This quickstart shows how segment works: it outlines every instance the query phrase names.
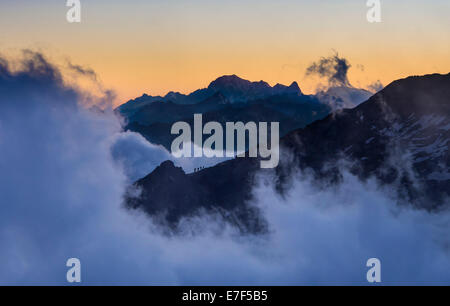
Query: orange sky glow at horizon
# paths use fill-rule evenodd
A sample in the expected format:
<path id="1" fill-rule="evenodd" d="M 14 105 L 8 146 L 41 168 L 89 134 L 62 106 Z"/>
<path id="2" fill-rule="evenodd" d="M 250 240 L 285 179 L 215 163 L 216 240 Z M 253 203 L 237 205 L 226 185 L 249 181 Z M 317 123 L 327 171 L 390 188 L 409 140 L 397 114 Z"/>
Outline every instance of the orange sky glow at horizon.
<path id="1" fill-rule="evenodd" d="M 39 2 L 3 0 L 0 4 L 0 55 L 15 56 L 24 48 L 40 51 L 53 61 L 62 65 L 68 61 L 94 70 L 106 88 L 112 88 L 117 94 L 116 105 L 146 93 L 152 95 L 164 95 L 171 90 L 186 93 L 205 87 L 218 76 L 235 74 L 251 81 L 263 80 L 272 85 L 279 83 L 288 85 L 296 80 L 305 94 L 313 93 L 325 80 L 305 75 L 306 68 L 312 63 L 335 52 L 347 59 L 352 66 L 349 72 L 349 79 L 352 86 L 364 88 L 378 80 L 386 85 L 397 79 L 413 75 L 450 72 L 450 2 L 443 0 L 430 1 L 412 0 L 382 1 L 382 23 L 369 23 L 366 19 L 367 8 L 365 0 L 320 1 L 284 0 L 275 1 L 259 0 L 226 1 L 200 0 L 156 1 L 152 0 L 120 1 L 82 0 L 82 22 L 72 24 L 67 22 L 65 1 L 43 0 Z"/>

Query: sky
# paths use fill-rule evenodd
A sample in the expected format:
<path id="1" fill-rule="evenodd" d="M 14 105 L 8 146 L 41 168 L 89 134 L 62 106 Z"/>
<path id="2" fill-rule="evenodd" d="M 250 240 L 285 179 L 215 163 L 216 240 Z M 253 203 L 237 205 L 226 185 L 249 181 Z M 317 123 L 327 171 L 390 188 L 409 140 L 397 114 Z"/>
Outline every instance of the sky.
<path id="1" fill-rule="evenodd" d="M 368 8 L 365 0 L 323 0 L 319 1 L 285 0 L 270 1 L 264 0 L 190 0 L 165 1 L 143 0 L 122 1 L 114 0 L 81 0 L 81 23 L 67 23 L 66 16 L 68 9 L 64 0 L 1 0 L 0 5 L 0 54 L 13 57 L 25 48 L 43 52 L 52 60 L 62 65 L 68 61 L 94 70 L 105 87 L 115 90 L 117 95 L 116 105 L 143 94 L 162 95 L 170 91 L 186 93 L 205 87 L 213 80 L 221 75 L 234 74 L 253 81 L 266 80 L 269 84 L 298 82 L 304 92 L 312 93 L 322 81 L 305 75 L 306 68 L 314 61 L 337 52 L 348 60 L 352 66 L 349 75 L 350 82 L 356 87 L 365 87 L 379 79 L 385 85 L 396 79 L 412 75 L 450 72 L 450 2 L 446 0 L 410 0 L 382 1 L 382 23 L 369 23 L 366 18 Z"/>

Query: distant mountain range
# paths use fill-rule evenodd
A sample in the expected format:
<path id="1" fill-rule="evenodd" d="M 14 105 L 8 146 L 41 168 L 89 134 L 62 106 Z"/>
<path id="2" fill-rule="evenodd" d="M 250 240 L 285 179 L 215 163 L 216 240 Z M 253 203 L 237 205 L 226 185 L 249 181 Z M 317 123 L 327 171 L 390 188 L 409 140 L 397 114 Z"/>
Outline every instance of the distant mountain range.
<path id="1" fill-rule="evenodd" d="M 272 87 L 267 83 L 263 81 L 256 82 L 252 82 L 242 79 L 235 75 L 221 76 L 214 81 L 206 88 L 197 90 L 188 95 L 186 95 L 176 92 L 169 92 L 165 97 L 157 96 L 150 96 L 146 94 L 140 97 L 130 101 L 120 106 L 120 110 L 123 114 L 132 112 L 138 108 L 157 101 L 172 102 L 176 104 L 196 104 L 218 93 L 224 95 L 230 103 L 246 102 L 250 100 L 265 98 L 270 96 L 277 95 L 291 94 L 296 95 L 303 95 L 296 81 L 289 86 L 278 84 Z"/>
<path id="2" fill-rule="evenodd" d="M 342 169 L 346 169 L 364 181 L 373 176 L 382 185 L 391 186 L 401 201 L 423 209 L 434 210 L 439 209 L 450 194 L 450 75 L 433 74 L 420 77 L 411 77 L 394 82 L 355 108 L 338 111 L 323 118 L 326 108 L 316 118 L 320 119 L 305 127 L 289 132 L 280 140 L 281 164 L 276 170 L 278 190 L 282 193 L 289 189 L 289 180 L 292 174 L 303 169 L 310 169 L 318 184 L 325 183 L 339 184 L 342 178 Z M 254 185 L 256 173 L 268 171 L 259 169 L 259 159 L 237 158 L 192 174 L 187 174 L 168 160 L 151 173 L 134 184 L 142 190 L 140 198 L 128 197 L 127 202 L 130 207 L 143 209 L 150 214 L 165 214 L 167 223 L 175 227 L 181 217 L 195 214 L 200 209 L 219 212 L 244 231 L 263 231 L 266 225 L 256 209 L 246 203 L 252 197 L 251 190 Z M 285 102 L 285 107 L 275 108 L 289 111 L 295 104 L 300 110 L 304 102 L 314 111 L 313 105 L 324 105 L 313 98 L 304 96 L 297 90 L 287 103 L 283 95 L 263 98 L 262 102 L 249 103 L 256 112 L 261 104 L 263 109 Z M 214 99 L 226 101 L 228 97 L 222 93 Z M 297 99 L 309 99 L 300 103 Z M 286 156 L 294 157 L 287 161 Z M 296 113 L 299 117 L 303 110 Z"/>
<path id="3" fill-rule="evenodd" d="M 304 95 L 295 81 L 289 86 L 278 84 L 272 87 L 264 81 L 252 82 L 242 79 L 235 75 L 230 76 L 223 76 L 210 83 L 207 88 L 198 90 L 188 95 L 172 92 L 163 97 L 144 95 L 120 106 L 117 110 L 126 120 L 127 124 L 126 129 L 140 133 L 150 142 L 163 145 L 168 149 L 176 136 L 170 134 L 171 125 L 177 121 L 184 121 L 192 124 L 194 113 L 202 113 L 205 120 L 210 121 L 216 121 L 220 123 L 241 121 L 245 122 L 252 121 L 280 122 L 280 133 L 283 135 L 295 129 L 303 127 L 316 120 L 323 118 L 333 110 L 345 107 L 352 107 L 366 100 L 371 94 L 365 90 L 348 87 L 331 88 L 316 95 Z"/>

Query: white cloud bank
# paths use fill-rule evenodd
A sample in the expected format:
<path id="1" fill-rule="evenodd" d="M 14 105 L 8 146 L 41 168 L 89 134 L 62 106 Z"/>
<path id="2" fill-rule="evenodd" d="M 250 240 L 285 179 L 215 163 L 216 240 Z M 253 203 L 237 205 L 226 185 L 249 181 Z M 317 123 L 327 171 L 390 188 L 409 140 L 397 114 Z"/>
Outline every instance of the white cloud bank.
<path id="1" fill-rule="evenodd" d="M 172 160 L 176 166 L 181 167 L 186 173 L 190 173 L 194 172 L 196 168 L 203 167 L 211 167 L 230 158 L 215 158 L 199 157 L 201 158 L 187 157 L 176 158 L 162 146 L 153 144 L 149 142 L 140 134 L 132 132 L 124 132 L 116 135 L 115 140 L 112 146 L 112 153 L 115 160 L 121 163 L 130 182 L 134 182 L 139 179 L 144 177 L 153 171 L 159 165 L 164 161 L 168 160 Z M 195 144 L 191 144 L 193 152 Z"/>

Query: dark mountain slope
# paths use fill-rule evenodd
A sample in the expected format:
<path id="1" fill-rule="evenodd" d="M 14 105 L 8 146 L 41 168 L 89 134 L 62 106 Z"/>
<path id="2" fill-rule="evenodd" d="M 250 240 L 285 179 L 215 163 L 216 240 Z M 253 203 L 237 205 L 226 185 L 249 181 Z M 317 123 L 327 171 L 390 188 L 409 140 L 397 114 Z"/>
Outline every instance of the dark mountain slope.
<path id="1" fill-rule="evenodd" d="M 227 221 L 240 228 L 242 232 L 264 231 L 267 227 L 264 221 L 259 215 L 259 211 L 254 207 L 247 205 L 246 201 L 251 198 L 249 191 L 254 184 L 254 176 L 249 174 L 255 173 L 260 165 L 254 160 L 236 159 L 218 165 L 212 168 L 207 168 L 199 172 L 187 174 L 180 168 L 176 167 L 171 161 L 164 162 L 150 174 L 134 184 L 143 192 L 138 198 L 132 197 L 127 198 L 127 205 L 132 208 L 139 208 L 153 216 L 159 216 L 158 221 L 163 225 L 167 225 L 176 231 L 180 218 L 194 216 L 203 211 L 211 213 L 218 213 Z"/>
<path id="2" fill-rule="evenodd" d="M 334 164 L 339 160 L 345 158 L 354 164 L 349 169 L 363 180 L 373 174 L 384 184 L 399 183 L 399 191 L 406 200 L 422 207 L 436 207 L 443 203 L 444 198 L 450 194 L 450 180 L 448 176 L 450 165 L 449 152 L 450 130 L 450 75 L 430 75 L 423 77 L 412 77 L 394 82 L 378 94 L 356 108 L 340 112 L 312 124 L 305 129 L 292 132 L 283 139 L 282 145 L 294 154 L 300 168 L 313 168 L 318 177 L 338 178 L 339 172 Z M 289 174 L 292 165 L 288 167 L 280 167 L 279 173 Z"/>
<path id="3" fill-rule="evenodd" d="M 400 198 L 421 208 L 435 209 L 445 204 L 445 199 L 450 193 L 450 158 L 449 154 L 450 128 L 450 75 L 436 75 L 412 77 L 394 82 L 366 102 L 355 108 L 335 113 L 302 129 L 290 133 L 281 140 L 281 150 L 295 156 L 295 164 L 282 159 L 285 154 L 281 153 L 281 164 L 277 169 L 279 190 L 282 192 L 287 188 L 290 175 L 299 169 L 311 168 L 318 181 L 339 182 L 342 168 L 337 166 L 338 161 L 348 160 L 346 168 L 363 180 L 375 176 L 381 184 L 390 185 L 397 191 Z M 239 158 L 190 175 L 178 172 L 177 176 L 172 175 L 174 165 L 164 164 L 150 175 L 135 184 L 143 190 L 143 196 L 138 199 L 128 198 L 128 203 L 134 207 L 141 207 L 151 214 L 164 210 L 168 211 L 173 225 L 182 216 L 193 214 L 200 209 L 227 212 L 235 222 L 251 231 L 261 229 L 257 211 L 247 206 L 246 200 L 250 199 L 255 176 L 260 169 L 257 159 Z"/>

